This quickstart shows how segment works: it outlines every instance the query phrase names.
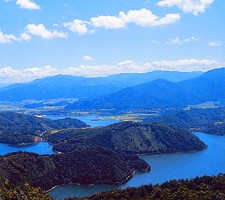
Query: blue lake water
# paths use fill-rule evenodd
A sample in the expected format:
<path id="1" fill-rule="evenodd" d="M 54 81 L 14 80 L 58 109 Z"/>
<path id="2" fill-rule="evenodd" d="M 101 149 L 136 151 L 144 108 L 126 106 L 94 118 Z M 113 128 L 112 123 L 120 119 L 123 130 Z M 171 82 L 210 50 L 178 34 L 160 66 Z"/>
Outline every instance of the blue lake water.
<path id="1" fill-rule="evenodd" d="M 207 149 L 202 151 L 189 153 L 171 154 L 151 155 L 141 156 L 142 160 L 143 159 L 151 165 L 151 173 L 138 173 L 130 180 L 126 184 L 119 186 L 99 185 L 101 186 L 81 186 L 73 185 L 61 186 L 57 187 L 49 193 L 55 198 L 60 199 L 67 197 L 71 197 L 78 196 L 78 197 L 87 196 L 92 194 L 117 188 L 123 189 L 127 187 L 136 187 L 140 186 L 144 184 L 149 184 L 162 183 L 169 180 L 174 179 L 189 178 L 193 178 L 197 176 L 210 175 L 216 175 L 219 173 L 225 173 L 225 136 L 212 135 L 201 133 L 195 133 L 196 137 L 197 136 L 208 145 Z"/>
<path id="2" fill-rule="evenodd" d="M 64 116 L 50 115 L 45 117 L 53 120 L 61 119 L 65 119 L 66 117 L 70 118 L 75 118 L 80 120 L 84 122 L 88 125 L 91 125 L 89 126 L 93 128 L 95 127 L 102 126 L 106 126 L 111 124 L 121 122 L 118 120 L 110 120 L 112 119 L 100 120 L 99 121 L 98 116 L 94 115 L 85 115 L 79 116 L 81 115 L 77 116 L 65 116 L 67 117 Z"/>
<path id="3" fill-rule="evenodd" d="M 5 144 L 0 143 L 0 155 L 4 155 L 8 153 L 21 151 L 26 152 L 31 152 L 43 155 L 44 154 L 54 154 L 54 152 L 52 150 L 52 145 L 51 145 L 46 142 L 39 142 L 37 143 L 32 145 L 20 146 L 12 146 Z"/>

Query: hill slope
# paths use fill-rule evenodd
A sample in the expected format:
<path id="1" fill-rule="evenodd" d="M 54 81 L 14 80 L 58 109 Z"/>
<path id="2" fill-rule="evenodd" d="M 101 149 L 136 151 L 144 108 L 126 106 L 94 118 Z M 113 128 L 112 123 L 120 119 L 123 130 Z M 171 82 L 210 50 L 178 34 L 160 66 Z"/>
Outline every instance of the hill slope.
<path id="1" fill-rule="evenodd" d="M 4 156 L 0 156 L 0 185 L 3 184 L 6 178 L 15 185 L 22 187 L 25 183 L 29 183 L 32 187 L 40 187 L 45 190 L 47 190 L 57 185 L 76 183 L 83 184 L 121 184 L 127 181 L 132 176 L 135 171 L 146 172 L 150 169 L 149 165 L 144 161 L 138 158 L 138 156 L 119 154 L 109 150 L 99 147 L 97 148 L 87 148 L 69 153 L 65 154 L 58 154 L 46 156 L 43 156 L 31 153 L 14 153 Z"/>
<path id="2" fill-rule="evenodd" d="M 85 147 L 102 146 L 102 147 L 110 149 L 114 151 L 132 154 L 142 154 L 149 153 L 153 154 L 158 153 L 184 152 L 186 151 L 201 150 L 206 148 L 205 144 L 201 141 L 195 136 L 189 132 L 179 129 L 173 128 L 167 125 L 157 123 L 149 125 L 144 125 L 139 123 L 127 122 L 123 122 L 99 128 L 88 129 L 82 130 L 64 130 L 57 133 L 48 136 L 48 140 L 54 145 L 53 149 L 57 151 L 64 152 L 68 152 Z"/>

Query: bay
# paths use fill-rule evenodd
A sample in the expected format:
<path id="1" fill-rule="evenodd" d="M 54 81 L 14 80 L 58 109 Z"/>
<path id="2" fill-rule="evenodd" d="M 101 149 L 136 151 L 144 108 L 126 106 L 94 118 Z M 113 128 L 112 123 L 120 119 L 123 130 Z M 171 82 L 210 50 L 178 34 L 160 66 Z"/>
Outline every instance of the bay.
<path id="1" fill-rule="evenodd" d="M 186 153 L 172 154 L 145 155 L 140 157 L 143 159 L 152 167 L 150 173 L 138 173 L 134 175 L 134 177 L 124 184 L 119 186 L 101 185 L 86 186 L 82 185 L 69 185 L 61 186 L 57 187 L 50 192 L 51 196 L 57 199 L 62 199 L 66 197 L 82 197 L 90 195 L 95 193 L 112 190 L 116 188 L 123 189 L 127 187 L 137 187 L 146 184 L 151 184 L 162 183 L 174 179 L 180 179 L 193 178 L 197 176 L 212 175 L 216 175 L 219 173 L 225 173 L 225 136 L 212 135 L 201 133 L 195 133 L 196 137 L 197 136 L 208 145 L 207 149 L 202 151 Z"/>
<path id="2" fill-rule="evenodd" d="M 9 153 L 21 151 L 24 152 L 29 152 L 36 153 L 41 155 L 48 154 L 54 154 L 54 152 L 52 150 L 53 146 L 46 142 L 40 142 L 33 144 L 29 145 L 17 146 L 13 146 L 1 143 L 0 144 L 0 155 L 4 155 Z"/>

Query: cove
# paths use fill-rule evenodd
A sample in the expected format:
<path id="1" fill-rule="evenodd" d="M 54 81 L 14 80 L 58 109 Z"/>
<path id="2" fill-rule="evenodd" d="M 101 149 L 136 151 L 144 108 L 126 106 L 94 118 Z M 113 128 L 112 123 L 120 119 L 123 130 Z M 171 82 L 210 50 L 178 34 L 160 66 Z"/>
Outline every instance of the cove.
<path id="1" fill-rule="evenodd" d="M 85 115 L 69 116 L 63 116 L 53 115 L 49 115 L 44 117 L 47 118 L 54 120 L 61 119 L 65 119 L 66 117 L 71 118 L 75 118 L 80 120 L 84 122 L 92 128 L 100 126 L 105 126 L 116 123 L 120 122 L 120 120 L 109 119 L 103 120 L 99 120 L 97 115 Z"/>
<path id="2" fill-rule="evenodd" d="M 21 151 L 26 152 L 30 152 L 40 154 L 42 155 L 47 154 L 54 154 L 54 152 L 52 150 L 52 145 L 46 142 L 37 142 L 39 143 L 29 145 L 19 146 L 13 146 L 5 144 L 0 143 L 0 155 L 4 155 L 9 153 Z"/>
<path id="3" fill-rule="evenodd" d="M 167 154 L 149 155 L 141 156 L 141 158 L 151 165 L 151 169 L 150 173 L 139 173 L 134 175 L 134 177 L 124 184 L 119 186 L 101 185 L 86 186 L 76 185 L 70 185 L 60 186 L 50 191 L 50 195 L 55 198 L 60 200 L 67 197 L 82 197 L 90 195 L 96 193 L 111 190 L 116 188 L 123 189 L 127 187 L 137 187 L 146 184 L 151 184 L 162 183 L 169 180 L 174 179 L 180 179 L 193 178 L 197 176 L 212 175 L 216 175 L 219 173 L 225 173 L 225 144 L 225 136 L 212 135 L 201 133 L 195 133 L 196 137 L 197 136 L 208 145 L 207 149 L 202 151 L 187 153 L 171 154 Z"/>

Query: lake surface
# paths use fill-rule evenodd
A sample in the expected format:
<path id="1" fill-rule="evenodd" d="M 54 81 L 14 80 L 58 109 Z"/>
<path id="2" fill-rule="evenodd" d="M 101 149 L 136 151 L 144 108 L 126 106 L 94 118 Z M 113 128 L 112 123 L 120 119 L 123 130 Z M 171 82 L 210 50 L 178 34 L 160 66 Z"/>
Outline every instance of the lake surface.
<path id="1" fill-rule="evenodd" d="M 20 146 L 12 146 L 5 144 L 0 143 L 0 155 L 4 155 L 8 153 L 16 152 L 20 151 L 27 152 L 31 152 L 43 155 L 44 154 L 54 154 L 54 152 L 52 150 L 52 145 L 51 145 L 46 142 L 38 142 L 38 143 L 30 145 Z"/>
<path id="2" fill-rule="evenodd" d="M 100 120 L 99 121 L 98 116 L 94 115 L 87 115 L 71 116 L 61 116 L 53 115 L 49 115 L 44 117 L 47 118 L 54 120 L 61 119 L 65 119 L 66 117 L 71 118 L 75 118 L 80 120 L 84 122 L 88 125 L 91 125 L 89 126 L 93 128 L 96 127 L 101 126 L 105 126 L 116 123 L 120 122 L 120 120 L 110 120 L 112 119 Z M 105 116 L 100 116 L 103 117 Z"/>
<path id="3" fill-rule="evenodd" d="M 114 189 L 117 188 L 123 189 L 127 187 L 136 187 L 140 186 L 144 184 L 149 184 L 162 183 L 169 180 L 174 179 L 189 178 L 193 178 L 197 176 L 210 175 L 216 175 L 219 173 L 225 173 L 225 136 L 212 135 L 201 133 L 195 133 L 196 137 L 197 136 L 208 145 L 207 149 L 202 151 L 189 153 L 171 154 L 148 155 L 140 157 L 151 165 L 151 173 L 138 173 L 130 180 L 126 184 L 119 186 L 102 185 L 98 186 L 79 186 L 73 185 L 61 186 L 56 188 L 50 192 L 51 196 L 60 199 L 67 197 L 72 197 L 76 196 L 81 197 L 90 195 L 96 193 Z"/>
<path id="4" fill-rule="evenodd" d="M 20 146 L 13 146 L 5 144 L 0 143 L 0 155 L 4 155 L 8 153 L 16 152 L 20 151 L 27 152 L 31 152 L 43 155 L 44 154 L 54 154 L 54 152 L 52 150 L 53 146 L 46 142 L 38 142 L 38 143 L 30 145 Z M 116 120 L 98 120 L 98 116 L 94 115 L 80 116 L 59 116 L 53 115 L 51 116 L 46 116 L 46 118 L 49 118 L 53 120 L 60 119 L 64 119 L 67 117 L 79 119 L 92 127 L 102 126 L 106 126 L 120 121 Z"/>

